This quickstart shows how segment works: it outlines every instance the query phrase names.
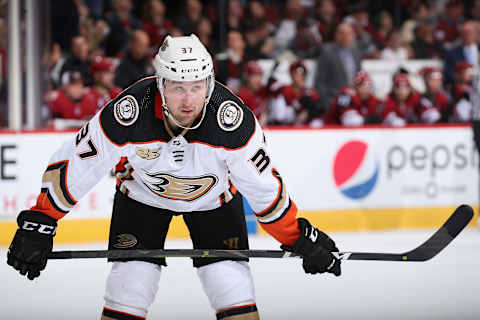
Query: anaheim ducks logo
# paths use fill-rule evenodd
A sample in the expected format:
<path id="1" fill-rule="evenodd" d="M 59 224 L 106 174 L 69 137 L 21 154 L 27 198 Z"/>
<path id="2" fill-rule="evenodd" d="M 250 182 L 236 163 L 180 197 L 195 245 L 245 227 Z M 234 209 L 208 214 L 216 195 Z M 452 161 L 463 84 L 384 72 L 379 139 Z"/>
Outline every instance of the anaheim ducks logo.
<path id="1" fill-rule="evenodd" d="M 117 235 L 116 238 L 117 243 L 112 246 L 119 249 L 134 247 L 136 245 L 138 241 L 137 241 L 136 237 L 131 234 L 119 234 L 121 235 Z"/>
<path id="2" fill-rule="evenodd" d="M 218 178 L 212 174 L 195 177 L 180 177 L 164 173 L 151 173 L 145 172 L 145 175 L 149 178 L 148 181 L 142 181 L 145 186 L 156 195 L 166 198 L 175 200 L 192 201 L 204 195 L 214 187 L 218 181 Z"/>
<path id="3" fill-rule="evenodd" d="M 160 151 L 159 153 L 160 148 L 152 148 L 152 149 L 137 147 L 136 150 L 136 154 L 140 157 L 147 160 L 150 160 L 158 158 L 160 155 Z"/>

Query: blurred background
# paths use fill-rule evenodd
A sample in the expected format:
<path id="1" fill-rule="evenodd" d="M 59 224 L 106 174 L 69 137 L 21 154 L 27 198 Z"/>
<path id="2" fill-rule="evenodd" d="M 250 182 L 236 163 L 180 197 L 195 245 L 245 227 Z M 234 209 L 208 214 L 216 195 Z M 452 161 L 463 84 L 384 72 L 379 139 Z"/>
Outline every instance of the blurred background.
<path id="1" fill-rule="evenodd" d="M 313 0 L 264 1 L 220 0 L 164 0 L 13 0 L 0 2 L 0 157 L 0 214 L 0 244 L 7 245 L 15 228 L 14 220 L 20 210 L 33 204 L 40 187 L 40 178 L 51 154 L 80 127 L 112 98 L 137 80 L 155 73 L 151 61 L 167 33 L 173 36 L 196 34 L 214 57 L 216 79 L 238 94 L 264 126 L 271 153 L 303 215 L 308 217 L 326 230 L 338 231 L 410 228 L 430 228 L 440 225 L 460 202 L 476 206 L 479 199 L 478 159 L 475 130 L 479 106 L 476 79 L 480 56 L 479 45 L 480 1 L 438 0 L 353 1 Z M 114 189 L 114 177 L 106 177 L 66 218 L 56 241 L 105 240 Z M 251 211 L 246 203 L 250 232 L 259 233 Z M 180 221 L 171 236 L 184 237 L 188 234 Z M 88 227 L 86 232 L 79 232 L 79 222 Z"/>

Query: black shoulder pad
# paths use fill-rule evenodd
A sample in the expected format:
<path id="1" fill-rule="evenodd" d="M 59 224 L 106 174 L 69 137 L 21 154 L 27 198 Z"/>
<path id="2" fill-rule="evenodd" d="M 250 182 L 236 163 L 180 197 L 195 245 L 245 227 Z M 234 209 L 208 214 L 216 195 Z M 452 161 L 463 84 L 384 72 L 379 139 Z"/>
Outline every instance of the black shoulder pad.
<path id="1" fill-rule="evenodd" d="M 198 141 L 215 146 L 224 147 L 228 149 L 235 149 L 245 146 L 255 131 L 255 117 L 249 108 L 245 106 L 241 100 L 227 88 L 218 82 L 216 82 L 215 87 L 207 107 L 206 115 L 201 126 L 197 129 L 189 131 L 185 137 L 190 141 Z"/>
<path id="2" fill-rule="evenodd" d="M 114 144 L 123 145 L 129 142 L 145 142 L 153 140 L 167 140 L 166 132 L 162 129 L 161 120 L 155 118 L 156 77 L 147 77 L 138 81 L 123 91 L 103 108 L 100 115 L 100 123 L 105 134 Z"/>

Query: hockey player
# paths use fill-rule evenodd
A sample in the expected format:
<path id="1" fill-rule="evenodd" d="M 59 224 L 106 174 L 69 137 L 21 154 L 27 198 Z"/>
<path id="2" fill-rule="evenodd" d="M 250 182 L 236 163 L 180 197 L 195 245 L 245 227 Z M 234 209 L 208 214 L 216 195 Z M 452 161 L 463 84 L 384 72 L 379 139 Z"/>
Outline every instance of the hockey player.
<path id="1" fill-rule="evenodd" d="M 92 61 L 90 67 L 90 71 L 92 75 L 94 83 L 90 89 L 87 93 L 96 103 L 98 110 L 99 110 L 109 101 L 118 95 L 121 91 L 121 89 L 115 86 L 113 82 L 115 69 L 115 66 L 113 62 L 110 58 L 100 56 L 96 56 Z"/>
<path id="2" fill-rule="evenodd" d="M 334 99 L 330 108 L 325 117 L 325 124 L 340 124 L 346 126 L 359 126 L 368 123 L 375 123 L 379 121 L 379 110 L 381 102 L 372 92 L 373 82 L 369 74 L 364 71 L 358 71 L 354 78 L 354 84 L 341 90 L 339 94 Z"/>
<path id="3" fill-rule="evenodd" d="M 111 101 L 84 126 L 75 136 L 53 155 L 43 176 L 41 193 L 35 206 L 19 213 L 18 228 L 8 252 L 8 263 L 30 279 L 36 278 L 45 267 L 56 230 L 57 222 L 121 159 L 116 167 L 118 182 L 113 207 L 108 248 L 124 250 L 163 248 L 172 215 L 182 215 L 190 233 L 194 249 L 248 249 L 248 241 L 241 197 L 237 189 L 247 198 L 261 226 L 282 244 L 282 248 L 303 255 L 303 267 L 306 273 L 341 273 L 340 262 L 332 253 L 338 251 L 333 240 L 302 218 L 296 218 L 297 208 L 289 196 L 282 178 L 273 165 L 267 150 L 262 130 L 251 111 L 225 87 L 214 80 L 212 58 L 196 36 L 166 37 L 154 60 L 156 75 L 136 82 Z M 157 291 L 162 267 L 166 265 L 165 259 L 110 259 L 114 262 L 106 284 L 105 302 L 102 319 L 144 319 Z M 258 319 L 252 276 L 247 261 L 216 258 L 212 259 L 193 258 L 193 264 L 218 319 Z"/>
<path id="4" fill-rule="evenodd" d="M 450 120 L 454 122 L 467 122 L 471 120 L 472 108 L 471 96 L 472 90 L 472 82 L 474 75 L 474 70 L 472 65 L 465 61 L 460 61 L 455 66 L 455 78 L 451 93 L 453 102 L 449 111 L 446 116 Z"/>

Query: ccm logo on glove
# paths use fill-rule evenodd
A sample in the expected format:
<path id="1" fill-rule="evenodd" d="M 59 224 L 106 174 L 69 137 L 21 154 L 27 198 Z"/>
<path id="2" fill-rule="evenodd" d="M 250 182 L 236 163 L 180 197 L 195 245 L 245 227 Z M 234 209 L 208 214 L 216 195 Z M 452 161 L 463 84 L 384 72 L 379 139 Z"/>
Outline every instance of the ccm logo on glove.
<path id="1" fill-rule="evenodd" d="M 50 235 L 55 235 L 57 228 L 56 226 L 51 226 L 29 221 L 24 221 L 22 226 L 21 228 L 22 230 L 31 231 L 36 231 L 43 234 Z"/>

